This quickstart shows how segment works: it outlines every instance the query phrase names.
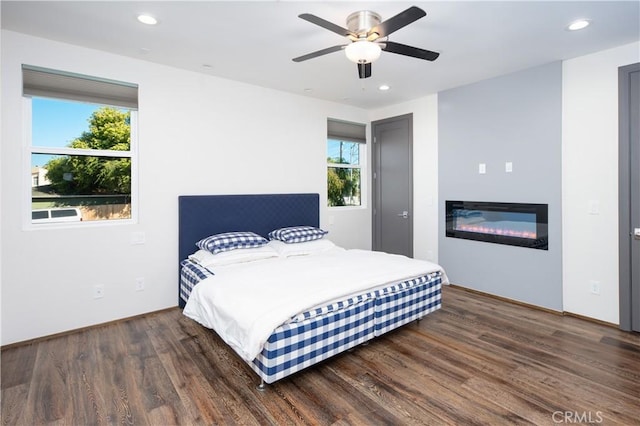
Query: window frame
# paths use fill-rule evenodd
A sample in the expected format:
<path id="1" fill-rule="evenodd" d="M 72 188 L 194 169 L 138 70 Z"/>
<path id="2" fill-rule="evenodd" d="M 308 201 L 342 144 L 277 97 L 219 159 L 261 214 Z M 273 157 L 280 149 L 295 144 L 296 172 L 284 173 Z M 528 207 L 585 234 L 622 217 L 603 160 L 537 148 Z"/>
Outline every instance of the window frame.
<path id="1" fill-rule="evenodd" d="M 328 176 L 328 172 L 329 168 L 360 169 L 360 205 L 330 206 L 327 200 L 327 209 L 334 209 L 342 210 L 351 209 L 366 209 L 367 180 L 366 177 L 366 144 L 358 140 L 349 140 L 349 138 L 330 136 L 328 135 L 326 139 L 325 154 L 327 153 L 328 145 L 330 141 L 355 143 L 359 149 L 359 164 L 357 165 L 341 163 L 329 163 L 327 154 L 325 155 L 326 167 L 326 172 L 325 176 Z M 326 188 L 327 199 L 328 201 L 328 188 Z"/>
<path id="2" fill-rule="evenodd" d="M 360 205 L 353 206 L 329 206 L 329 192 L 328 183 L 325 187 L 325 194 L 327 198 L 326 204 L 328 209 L 345 210 L 353 210 L 366 209 L 368 202 L 368 184 L 369 180 L 367 175 L 368 165 L 367 158 L 368 146 L 366 137 L 368 125 L 364 123 L 353 122 L 335 118 L 327 117 L 327 129 L 325 143 L 325 160 L 327 167 L 325 174 L 325 182 L 328 182 L 328 173 L 329 167 L 344 167 L 353 168 L 353 165 L 344 165 L 339 166 L 335 163 L 328 163 L 328 145 L 330 140 L 357 143 L 359 147 L 360 193 Z"/>
<path id="3" fill-rule="evenodd" d="M 68 228 L 104 226 L 113 226 L 137 224 L 139 212 L 138 203 L 139 198 L 138 179 L 138 110 L 127 106 L 104 104 L 79 100 L 66 99 L 61 97 L 35 96 L 41 98 L 45 98 L 62 101 L 83 102 L 98 106 L 110 106 L 128 110 L 130 114 L 130 142 L 129 151 L 83 149 L 64 147 L 45 147 L 33 145 L 32 130 L 33 121 L 32 108 L 32 100 L 34 96 L 23 94 L 23 121 L 24 125 L 23 134 L 23 150 L 24 156 L 22 180 L 23 184 L 22 221 L 24 230 L 34 230 Z M 126 219 L 115 219 L 91 220 L 76 222 L 42 223 L 33 223 L 31 215 L 32 207 L 32 187 L 31 162 L 33 154 L 58 155 L 71 155 L 119 158 L 129 158 L 131 162 L 131 217 Z"/>

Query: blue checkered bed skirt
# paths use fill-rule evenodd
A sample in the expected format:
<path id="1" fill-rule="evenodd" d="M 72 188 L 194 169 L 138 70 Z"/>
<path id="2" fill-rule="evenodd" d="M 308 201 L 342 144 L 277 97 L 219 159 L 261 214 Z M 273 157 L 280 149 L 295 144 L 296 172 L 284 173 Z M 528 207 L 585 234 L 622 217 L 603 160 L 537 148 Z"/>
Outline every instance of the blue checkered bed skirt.
<path id="1" fill-rule="evenodd" d="M 180 296 L 186 303 L 192 290 L 199 282 L 210 276 L 214 275 L 211 271 L 195 263 L 188 260 L 183 260 L 180 264 Z"/>
<path id="2" fill-rule="evenodd" d="M 262 351 L 249 365 L 266 383 L 271 383 L 383 334 L 437 310 L 441 307 L 442 276 L 438 272 L 392 285 L 303 313 L 293 317 L 286 323 L 277 328 L 268 340 Z M 188 261 L 183 261 L 181 276 L 181 296 L 186 301 L 194 284 L 213 273 Z"/>
<path id="3" fill-rule="evenodd" d="M 262 351 L 249 366 L 267 383 L 272 383 L 289 375 L 367 341 L 374 337 L 374 322 L 375 312 L 373 299 L 367 299 L 344 310 L 312 318 L 301 322 L 284 324 L 275 330 L 266 343 Z"/>
<path id="4" fill-rule="evenodd" d="M 375 332 L 377 337 L 387 332 L 410 322 L 421 318 L 425 315 L 439 309 L 441 305 L 441 274 L 431 274 L 390 287 L 386 293 L 377 295 L 375 308 L 376 314 Z"/>

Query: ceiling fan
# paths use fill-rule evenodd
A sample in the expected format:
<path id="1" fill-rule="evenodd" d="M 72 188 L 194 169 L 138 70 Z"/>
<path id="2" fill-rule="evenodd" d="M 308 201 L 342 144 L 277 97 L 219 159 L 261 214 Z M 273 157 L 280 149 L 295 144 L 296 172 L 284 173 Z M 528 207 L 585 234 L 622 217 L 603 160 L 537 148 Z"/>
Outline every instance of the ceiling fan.
<path id="1" fill-rule="evenodd" d="M 416 6 L 412 6 L 399 14 L 382 22 L 379 14 L 371 11 L 360 11 L 350 14 L 346 19 L 347 29 L 339 26 L 314 15 L 306 13 L 299 15 L 300 18 L 343 36 L 347 37 L 351 42 L 347 44 L 334 46 L 319 50 L 293 59 L 294 62 L 300 62 L 345 49 L 346 57 L 357 64 L 359 78 L 367 78 L 371 76 L 371 63 L 378 59 L 382 51 L 403 55 L 425 60 L 432 61 L 438 58 L 439 53 L 394 42 L 387 40 L 390 34 L 408 25 L 425 16 L 426 12 Z"/>

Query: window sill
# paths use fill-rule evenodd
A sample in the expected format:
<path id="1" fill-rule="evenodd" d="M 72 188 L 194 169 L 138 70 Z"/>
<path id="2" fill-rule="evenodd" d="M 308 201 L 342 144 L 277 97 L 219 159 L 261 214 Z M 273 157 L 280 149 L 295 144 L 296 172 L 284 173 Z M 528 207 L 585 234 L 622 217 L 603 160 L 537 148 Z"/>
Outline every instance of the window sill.
<path id="1" fill-rule="evenodd" d="M 25 231 L 44 231 L 49 230 L 74 229 L 120 226 L 131 225 L 137 225 L 138 221 L 132 218 L 133 219 L 107 220 L 97 220 L 91 221 L 71 222 L 49 223 L 38 224 L 28 223 L 24 224 L 23 229 Z"/>

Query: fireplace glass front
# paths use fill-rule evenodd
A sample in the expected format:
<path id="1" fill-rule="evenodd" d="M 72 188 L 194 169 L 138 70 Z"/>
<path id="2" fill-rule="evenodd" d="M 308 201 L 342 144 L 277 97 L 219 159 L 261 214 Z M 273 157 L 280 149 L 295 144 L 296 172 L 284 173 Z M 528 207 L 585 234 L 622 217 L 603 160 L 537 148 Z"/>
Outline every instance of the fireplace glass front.
<path id="1" fill-rule="evenodd" d="M 509 203 L 462 201 L 446 201 L 446 237 L 468 239 L 487 242 L 548 250 L 548 206 L 543 204 Z"/>

